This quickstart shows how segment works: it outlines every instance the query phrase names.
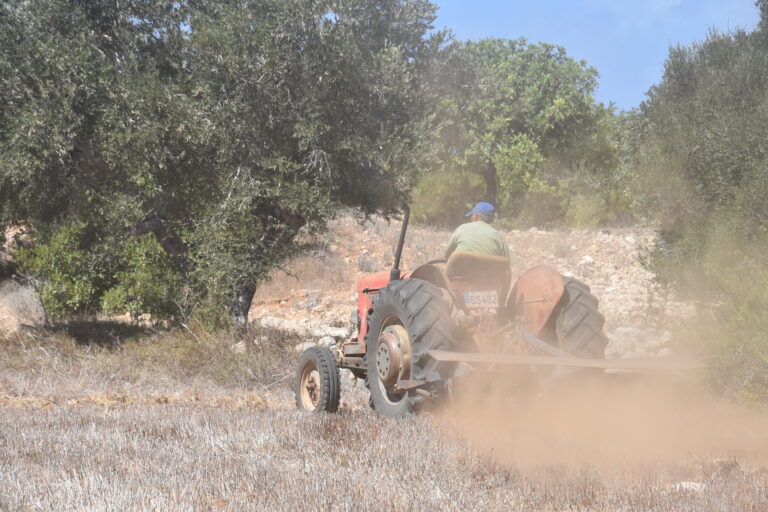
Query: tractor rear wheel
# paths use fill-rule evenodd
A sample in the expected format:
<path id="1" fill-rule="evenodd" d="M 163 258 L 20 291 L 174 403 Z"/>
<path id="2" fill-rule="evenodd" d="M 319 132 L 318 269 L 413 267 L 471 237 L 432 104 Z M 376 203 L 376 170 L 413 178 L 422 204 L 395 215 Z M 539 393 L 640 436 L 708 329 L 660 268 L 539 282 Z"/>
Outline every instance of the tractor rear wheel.
<path id="1" fill-rule="evenodd" d="M 341 388 L 339 371 L 334 356 L 327 348 L 318 346 L 308 348 L 303 352 L 298 364 L 295 379 L 295 400 L 298 409 L 316 412 L 337 412 L 340 400 L 340 388 Z"/>
<path id="2" fill-rule="evenodd" d="M 565 291 L 561 300 L 561 305 L 555 324 L 558 343 L 560 348 L 576 356 L 586 358 L 604 358 L 605 349 L 608 341 L 603 332 L 605 318 L 598 310 L 598 299 L 592 295 L 589 286 L 573 278 L 565 278 Z"/>
<path id="3" fill-rule="evenodd" d="M 415 412 L 430 395 L 441 393 L 447 380 L 454 375 L 456 363 L 439 362 L 426 355 L 427 350 L 454 350 L 458 344 L 450 315 L 450 303 L 444 298 L 440 288 L 426 281 L 411 278 L 392 282 L 373 297 L 372 310 L 368 317 L 368 332 L 366 336 L 366 357 L 367 371 L 366 384 L 370 392 L 370 405 L 379 413 L 385 416 L 396 417 Z M 420 392 L 410 389 L 403 392 L 395 387 L 398 381 L 421 381 Z"/>

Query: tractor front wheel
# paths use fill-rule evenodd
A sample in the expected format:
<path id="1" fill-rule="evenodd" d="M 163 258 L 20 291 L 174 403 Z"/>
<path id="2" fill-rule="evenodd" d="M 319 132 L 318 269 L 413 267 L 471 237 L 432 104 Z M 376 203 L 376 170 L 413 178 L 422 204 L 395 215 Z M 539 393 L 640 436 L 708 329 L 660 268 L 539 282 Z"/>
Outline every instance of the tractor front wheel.
<path id="1" fill-rule="evenodd" d="M 333 354 L 326 347 L 310 347 L 303 352 L 297 367 L 295 379 L 295 400 L 298 409 L 316 412 L 337 412 L 340 400 L 340 374 Z"/>

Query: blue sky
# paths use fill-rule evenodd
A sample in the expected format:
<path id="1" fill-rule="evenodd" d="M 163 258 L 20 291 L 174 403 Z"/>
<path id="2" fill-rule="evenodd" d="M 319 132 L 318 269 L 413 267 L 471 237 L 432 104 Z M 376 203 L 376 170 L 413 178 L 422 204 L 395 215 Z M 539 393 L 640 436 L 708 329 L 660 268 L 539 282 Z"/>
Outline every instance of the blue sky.
<path id="1" fill-rule="evenodd" d="M 598 100 L 606 103 L 613 102 L 618 108 L 630 109 L 639 105 L 649 87 L 659 82 L 669 46 L 679 43 L 685 44 L 704 39 L 711 28 L 726 31 L 738 28 L 753 29 L 759 21 L 759 13 L 752 0 L 432 0 L 439 8 L 436 28 L 448 27 L 462 40 L 490 37 L 515 38 L 524 37 L 531 42 L 544 41 L 564 46 L 572 57 L 585 60 L 600 72 L 600 86 L 596 94 Z"/>

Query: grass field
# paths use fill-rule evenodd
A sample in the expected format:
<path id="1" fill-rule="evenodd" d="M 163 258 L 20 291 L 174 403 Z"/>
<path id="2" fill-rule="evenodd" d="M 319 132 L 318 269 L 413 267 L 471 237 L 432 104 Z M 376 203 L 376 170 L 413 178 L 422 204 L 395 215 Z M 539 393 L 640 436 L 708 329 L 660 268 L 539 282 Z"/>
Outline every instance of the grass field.
<path id="1" fill-rule="evenodd" d="M 653 448 L 642 446 L 605 464 L 600 460 L 545 457 L 538 465 L 527 448 L 556 438 L 568 452 L 569 443 L 580 443 L 586 454 L 601 448 L 600 442 L 577 434 L 557 439 L 558 428 L 547 428 L 531 435 L 541 424 L 510 419 L 528 416 L 564 423 L 547 408 L 505 409 L 488 421 L 480 414 L 429 414 L 401 420 L 381 419 L 367 408 L 364 390 L 354 391 L 339 415 L 315 415 L 294 411 L 290 388 L 293 338 L 274 331 L 210 335 L 185 332 L 146 334 L 119 325 L 81 326 L 46 334 L 27 333 L 0 343 L 0 510 L 535 510 L 691 510 L 768 510 L 768 468 L 750 450 L 762 440 L 759 421 L 732 434 L 758 436 L 750 442 L 727 442 L 720 454 L 705 451 L 658 458 L 637 458 Z M 240 354 L 229 348 L 239 340 L 253 337 L 269 342 Z M 615 413 L 632 422 L 641 421 L 619 408 Z M 614 450 L 616 439 L 601 447 Z M 717 421 L 714 415 L 701 421 Z"/>

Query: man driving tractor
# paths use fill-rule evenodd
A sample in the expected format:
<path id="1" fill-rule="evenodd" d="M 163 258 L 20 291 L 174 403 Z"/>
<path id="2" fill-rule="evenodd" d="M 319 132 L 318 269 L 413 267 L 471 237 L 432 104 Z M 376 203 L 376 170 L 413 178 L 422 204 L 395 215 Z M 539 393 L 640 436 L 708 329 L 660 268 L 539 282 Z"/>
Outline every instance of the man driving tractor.
<path id="1" fill-rule="evenodd" d="M 474 207 L 465 217 L 470 217 L 470 222 L 460 225 L 449 239 L 444 258 L 449 259 L 454 252 L 462 251 L 490 256 L 502 257 L 511 260 L 508 244 L 501 233 L 490 225 L 494 218 L 495 208 L 490 202 L 479 202 Z"/>
<path id="2" fill-rule="evenodd" d="M 508 245 L 502 234 L 490 225 L 493 220 L 495 210 L 493 204 L 486 202 L 479 202 L 465 216 L 470 217 L 470 222 L 461 225 L 455 230 L 448 243 L 445 256 L 447 261 L 446 274 L 451 279 L 477 283 L 482 283 L 493 288 L 499 283 L 505 283 L 499 288 L 496 300 L 504 301 L 509 290 L 508 284 L 511 279 L 510 262 L 511 258 Z"/>
<path id="3" fill-rule="evenodd" d="M 603 359 L 607 339 L 603 333 L 604 317 L 597 310 L 598 301 L 587 285 L 550 267 L 540 265 L 523 272 L 517 280 L 512 280 L 509 248 L 501 233 L 488 224 L 493 220 L 494 206 L 481 201 L 467 215 L 473 221 L 458 227 L 449 242 L 446 252 L 447 261 L 432 260 L 406 273 L 399 268 L 410 210 L 405 204 L 403 221 L 392 270 L 363 275 L 356 284 L 357 304 L 352 316 L 355 334 L 333 348 L 313 346 L 304 351 L 297 367 L 295 391 L 297 407 L 306 410 L 335 412 L 339 408 L 341 385 L 338 367 L 345 368 L 364 379 L 370 392 L 370 404 L 381 415 L 394 417 L 412 413 L 441 396 L 449 396 L 454 382 L 461 374 L 459 363 L 477 363 L 482 372 L 489 365 L 494 367 L 504 358 L 514 358 L 507 363 L 528 368 L 533 359 L 545 366 L 599 367 L 592 362 L 585 364 L 583 359 Z M 531 373 L 525 370 L 519 374 L 526 377 Z M 562 364 L 564 357 L 570 365 Z"/>

